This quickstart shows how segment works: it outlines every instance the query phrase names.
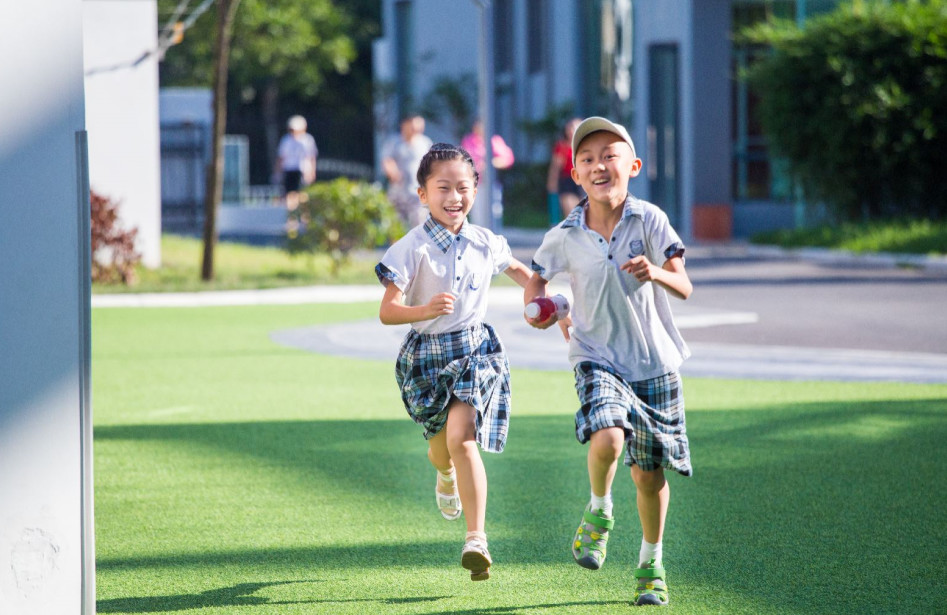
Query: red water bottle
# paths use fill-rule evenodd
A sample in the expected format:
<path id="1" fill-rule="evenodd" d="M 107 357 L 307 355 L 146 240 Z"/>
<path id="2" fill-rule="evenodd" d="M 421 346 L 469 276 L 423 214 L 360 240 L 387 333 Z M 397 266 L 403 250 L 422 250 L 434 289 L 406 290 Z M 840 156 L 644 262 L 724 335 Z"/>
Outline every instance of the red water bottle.
<path id="1" fill-rule="evenodd" d="M 558 320 L 564 318 L 569 312 L 570 307 L 567 298 L 560 294 L 549 297 L 537 297 L 525 306 L 524 312 L 527 317 L 542 322 L 546 321 L 552 314 L 556 314 Z"/>

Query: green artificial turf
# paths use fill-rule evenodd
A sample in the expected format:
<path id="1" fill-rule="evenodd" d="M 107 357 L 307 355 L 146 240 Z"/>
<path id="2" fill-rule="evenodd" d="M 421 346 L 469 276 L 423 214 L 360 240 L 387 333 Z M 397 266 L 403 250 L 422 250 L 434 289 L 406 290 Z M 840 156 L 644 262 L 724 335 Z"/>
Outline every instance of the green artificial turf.
<path id="1" fill-rule="evenodd" d="M 615 484 L 617 522 L 604 569 L 592 573 L 573 564 L 568 545 L 588 495 L 584 448 L 574 440 L 571 417 L 576 405 L 571 373 L 513 370 L 514 408 L 507 451 L 484 457 L 490 482 L 487 529 L 495 562 L 491 580 L 473 584 L 459 563 L 464 523 L 443 521 L 434 507 L 433 479 L 420 430 L 404 415 L 394 382 L 392 362 L 325 357 L 279 346 L 267 339 L 270 331 L 332 321 L 376 317 L 377 304 L 163 309 L 98 309 L 93 311 L 93 379 L 97 594 L 98 613 L 304 614 L 549 614 L 630 613 L 631 574 L 640 541 L 631 480 L 623 468 Z M 664 545 L 673 613 L 819 614 L 928 613 L 942 611 L 947 538 L 944 441 L 947 436 L 947 386 L 690 380 L 685 381 L 694 477 L 670 476 L 672 498 Z"/>

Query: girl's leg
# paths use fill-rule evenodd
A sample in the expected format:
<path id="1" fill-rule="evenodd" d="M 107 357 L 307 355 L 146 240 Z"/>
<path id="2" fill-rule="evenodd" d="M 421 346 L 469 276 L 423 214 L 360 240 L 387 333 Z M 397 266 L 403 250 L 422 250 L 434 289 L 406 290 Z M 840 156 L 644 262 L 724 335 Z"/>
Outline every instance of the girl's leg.
<path id="1" fill-rule="evenodd" d="M 624 442 L 624 431 L 617 427 L 612 427 L 593 432 L 590 441 L 588 455 L 588 469 L 592 493 L 596 496 L 603 497 L 608 495 L 611 491 L 611 487 L 617 467 L 617 462 L 622 453 Z"/>
<path id="2" fill-rule="evenodd" d="M 446 484 L 440 477 L 441 474 L 448 474 L 454 470 L 454 466 L 449 452 L 447 446 L 446 427 L 428 440 L 429 447 L 428 452 L 428 458 L 432 465 L 437 469 L 439 474 L 438 487 L 438 491 L 444 494 L 449 495 L 454 493 L 454 488 L 453 484 Z"/>
<path id="3" fill-rule="evenodd" d="M 466 520 L 468 532 L 484 532 L 487 494 L 487 478 L 476 440 L 475 408 L 454 398 L 450 404 L 446 428 L 440 433 L 445 433 L 446 448 L 457 472 L 457 485 Z"/>
<path id="4" fill-rule="evenodd" d="M 637 490 L 637 506 L 642 527 L 644 540 L 653 544 L 660 544 L 662 540 L 670 494 L 669 487 L 662 468 L 650 471 L 643 470 L 637 465 L 632 465 L 631 470 L 631 475 Z"/>

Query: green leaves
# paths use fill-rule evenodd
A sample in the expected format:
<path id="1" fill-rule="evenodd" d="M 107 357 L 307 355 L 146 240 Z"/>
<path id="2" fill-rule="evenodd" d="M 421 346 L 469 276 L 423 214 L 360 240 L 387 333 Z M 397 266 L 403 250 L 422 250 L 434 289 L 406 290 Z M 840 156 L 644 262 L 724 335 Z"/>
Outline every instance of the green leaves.
<path id="1" fill-rule="evenodd" d="M 771 49 L 744 76 L 760 96 L 760 118 L 774 154 L 785 156 L 796 179 L 801 183 L 809 200 L 825 201 L 841 219 L 879 218 L 899 215 L 943 217 L 947 214 L 947 175 L 943 171 L 943 156 L 947 148 L 947 21 L 947 6 L 944 2 L 883 4 L 864 2 L 809 21 L 803 30 L 788 21 L 773 21 L 741 31 L 738 42 L 747 45 L 765 45 Z"/>
<path id="2" fill-rule="evenodd" d="M 332 259 L 334 272 L 338 271 L 354 249 L 373 249 L 393 241 L 402 235 L 404 231 L 394 209 L 379 186 L 361 181 L 353 181 L 343 177 L 329 182 L 317 182 L 305 190 L 306 200 L 300 204 L 292 216 L 288 245 L 291 253 L 307 252 L 328 254 Z"/>

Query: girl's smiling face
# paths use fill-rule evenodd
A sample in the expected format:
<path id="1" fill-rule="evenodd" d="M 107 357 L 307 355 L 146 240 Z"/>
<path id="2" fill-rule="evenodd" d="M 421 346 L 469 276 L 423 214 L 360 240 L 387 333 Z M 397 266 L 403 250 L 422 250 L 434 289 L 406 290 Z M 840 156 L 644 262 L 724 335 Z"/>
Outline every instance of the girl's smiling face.
<path id="1" fill-rule="evenodd" d="M 433 219 L 446 229 L 455 234 L 459 232 L 474 202 L 477 192 L 476 182 L 471 165 L 463 159 L 437 161 L 433 163 L 431 172 L 424 184 L 417 189 L 421 202 L 429 207 Z"/>

